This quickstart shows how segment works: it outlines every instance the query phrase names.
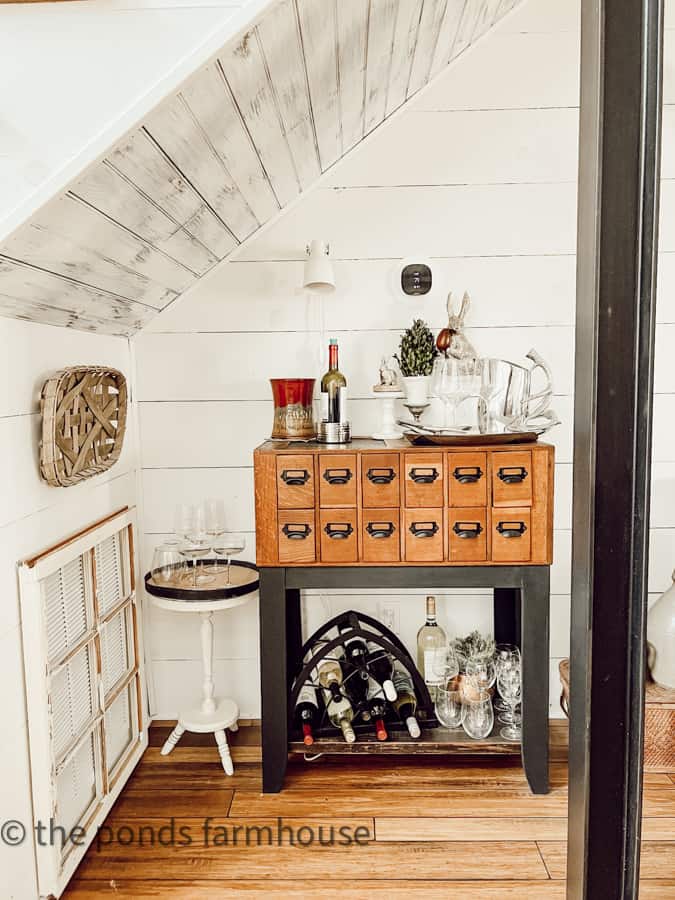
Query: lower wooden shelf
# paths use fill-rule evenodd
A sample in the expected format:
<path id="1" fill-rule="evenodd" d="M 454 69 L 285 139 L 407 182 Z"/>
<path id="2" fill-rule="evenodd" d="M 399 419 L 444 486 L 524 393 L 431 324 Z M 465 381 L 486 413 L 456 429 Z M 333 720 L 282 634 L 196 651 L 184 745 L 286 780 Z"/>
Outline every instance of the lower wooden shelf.
<path id="1" fill-rule="evenodd" d="M 423 729 L 420 738 L 414 739 L 406 732 L 396 730 L 386 742 L 359 735 L 353 744 L 347 744 L 336 729 L 335 737 L 319 737 L 309 749 L 300 739 L 292 739 L 289 744 L 290 752 L 311 755 L 320 754 L 367 754 L 380 755 L 400 753 L 413 754 L 462 755 L 520 755 L 521 749 L 520 743 L 505 740 L 500 734 L 501 724 L 495 724 L 493 731 L 487 738 L 480 740 L 471 739 L 462 729 L 448 729 L 440 727 L 431 729 Z"/>

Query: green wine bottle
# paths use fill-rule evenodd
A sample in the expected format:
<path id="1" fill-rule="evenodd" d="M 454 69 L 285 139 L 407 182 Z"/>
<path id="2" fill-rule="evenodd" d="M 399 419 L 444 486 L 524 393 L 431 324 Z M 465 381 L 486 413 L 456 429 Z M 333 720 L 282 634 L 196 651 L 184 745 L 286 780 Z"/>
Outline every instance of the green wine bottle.
<path id="1" fill-rule="evenodd" d="M 347 421 L 346 408 L 346 380 L 343 374 L 338 369 L 338 344 L 336 339 L 331 338 L 329 342 L 329 369 L 323 376 L 321 382 L 321 415 L 323 422 L 338 423 Z"/>

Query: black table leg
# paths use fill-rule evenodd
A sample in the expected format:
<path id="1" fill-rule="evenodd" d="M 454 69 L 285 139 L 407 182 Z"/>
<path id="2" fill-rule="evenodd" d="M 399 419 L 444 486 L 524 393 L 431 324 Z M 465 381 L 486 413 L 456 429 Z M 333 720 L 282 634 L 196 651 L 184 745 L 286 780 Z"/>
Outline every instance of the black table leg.
<path id="1" fill-rule="evenodd" d="M 301 591 L 297 589 L 286 589 L 286 626 L 287 642 L 286 646 L 287 668 L 287 684 L 290 691 L 292 681 L 300 666 L 300 654 L 302 647 Z"/>
<path id="2" fill-rule="evenodd" d="M 285 572 L 284 568 L 261 568 L 259 594 L 260 600 L 262 727 L 263 793 L 278 793 L 282 787 L 286 769 L 288 753 L 287 668 L 287 626 Z"/>
<path id="3" fill-rule="evenodd" d="M 548 726 L 549 686 L 549 567 L 524 567 L 521 593 L 522 705 L 522 757 L 524 770 L 532 792 L 536 794 L 549 793 L 549 730 Z"/>
<path id="4" fill-rule="evenodd" d="M 520 611 L 520 589 L 495 587 L 493 591 L 494 635 L 496 643 L 506 643 L 521 646 Z"/>

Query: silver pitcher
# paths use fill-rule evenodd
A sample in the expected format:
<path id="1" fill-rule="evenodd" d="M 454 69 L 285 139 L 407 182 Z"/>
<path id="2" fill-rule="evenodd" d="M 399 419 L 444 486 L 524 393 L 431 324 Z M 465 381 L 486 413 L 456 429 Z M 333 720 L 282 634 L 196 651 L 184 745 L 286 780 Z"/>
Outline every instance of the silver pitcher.
<path id="1" fill-rule="evenodd" d="M 537 419 L 550 418 L 548 413 L 553 392 L 552 383 L 552 373 L 549 366 L 533 348 L 525 357 L 535 364 L 529 368 L 504 360 L 493 358 L 484 358 L 479 361 L 481 369 L 481 431 L 489 433 L 509 431 L 528 431 L 527 424 Z M 536 392 L 533 388 L 534 374 L 540 368 L 544 374 L 545 386 Z"/>

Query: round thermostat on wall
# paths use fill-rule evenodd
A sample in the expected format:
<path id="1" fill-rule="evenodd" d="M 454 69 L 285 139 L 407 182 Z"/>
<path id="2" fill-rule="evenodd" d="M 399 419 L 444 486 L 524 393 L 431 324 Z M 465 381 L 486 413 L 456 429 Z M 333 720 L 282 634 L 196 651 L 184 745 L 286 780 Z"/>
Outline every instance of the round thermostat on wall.
<path id="1" fill-rule="evenodd" d="M 406 296 L 413 297 L 419 297 L 429 294 L 432 288 L 433 278 L 431 266 L 429 261 L 419 255 L 402 260 L 397 264 L 395 272 L 395 284 L 396 290 Z"/>

